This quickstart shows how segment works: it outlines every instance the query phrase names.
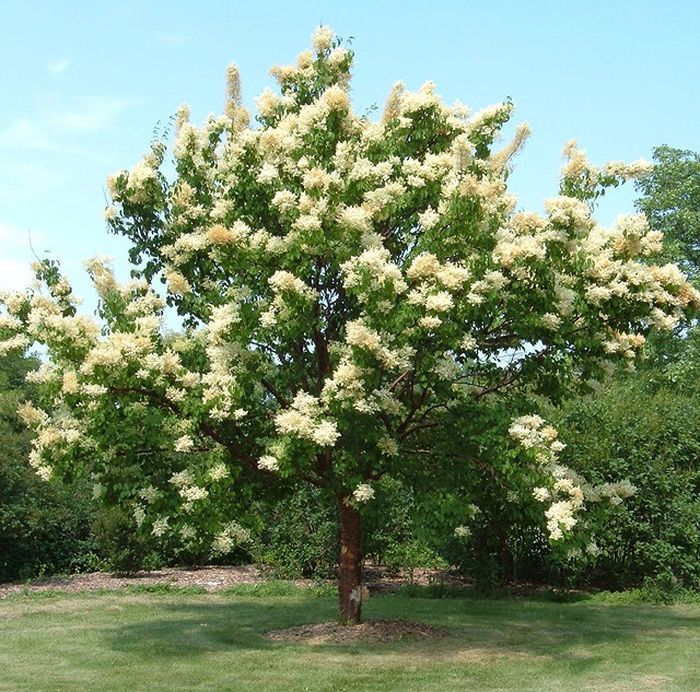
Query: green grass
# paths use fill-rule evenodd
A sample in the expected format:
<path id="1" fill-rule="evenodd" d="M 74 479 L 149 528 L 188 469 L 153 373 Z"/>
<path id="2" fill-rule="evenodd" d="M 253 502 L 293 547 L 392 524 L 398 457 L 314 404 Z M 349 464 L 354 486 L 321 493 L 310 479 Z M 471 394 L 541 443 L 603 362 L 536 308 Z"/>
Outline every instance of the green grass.
<path id="1" fill-rule="evenodd" d="M 661 606 L 604 603 L 593 599 L 567 603 L 521 598 L 454 598 L 432 599 L 399 595 L 372 597 L 367 606 L 366 617 L 416 619 L 449 629 L 447 638 L 366 645 L 306 645 L 266 641 L 261 635 L 268 630 L 334 619 L 336 602 L 326 589 L 302 591 L 275 583 L 216 595 L 194 593 L 190 590 L 151 590 L 73 594 L 14 595 L 0 602 L 0 690 L 278 690 L 475 690 L 496 689 L 541 690 L 700 690 L 700 604 Z"/>

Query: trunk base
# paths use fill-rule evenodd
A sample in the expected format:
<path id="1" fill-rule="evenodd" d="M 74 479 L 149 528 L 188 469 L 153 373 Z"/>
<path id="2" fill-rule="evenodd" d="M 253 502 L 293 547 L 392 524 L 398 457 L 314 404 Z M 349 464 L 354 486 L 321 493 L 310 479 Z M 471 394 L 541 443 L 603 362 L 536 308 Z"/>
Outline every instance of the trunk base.
<path id="1" fill-rule="evenodd" d="M 357 509 L 346 501 L 350 496 L 344 495 L 338 497 L 341 530 L 340 543 L 339 578 L 339 621 L 345 625 L 354 625 L 362 622 L 361 614 L 363 601 L 367 599 L 367 588 L 362 586 L 362 539 L 361 518 Z"/>

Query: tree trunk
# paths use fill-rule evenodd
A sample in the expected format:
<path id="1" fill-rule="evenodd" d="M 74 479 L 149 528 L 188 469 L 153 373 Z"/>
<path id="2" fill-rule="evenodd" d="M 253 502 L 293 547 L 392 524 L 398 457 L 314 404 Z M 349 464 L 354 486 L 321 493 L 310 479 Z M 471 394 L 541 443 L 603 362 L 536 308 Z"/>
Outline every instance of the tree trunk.
<path id="1" fill-rule="evenodd" d="M 343 495 L 338 497 L 340 516 L 340 534 L 339 585 L 339 616 L 342 623 L 349 624 L 360 624 L 362 604 L 364 595 L 362 587 L 362 539 L 361 518 L 359 513 L 353 506 L 345 503 L 349 496 Z"/>

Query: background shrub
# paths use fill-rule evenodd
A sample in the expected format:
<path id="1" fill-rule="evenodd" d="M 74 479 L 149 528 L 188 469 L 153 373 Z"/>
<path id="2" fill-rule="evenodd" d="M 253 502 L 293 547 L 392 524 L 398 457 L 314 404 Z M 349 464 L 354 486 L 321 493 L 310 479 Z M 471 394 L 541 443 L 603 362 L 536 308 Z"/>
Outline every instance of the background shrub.
<path id="1" fill-rule="evenodd" d="M 260 506 L 261 522 L 264 526 L 253 550 L 256 561 L 273 576 L 280 578 L 292 578 L 307 577 L 330 578 L 337 576 L 338 539 L 339 531 L 336 508 L 332 498 L 315 488 L 300 488 L 296 493 L 278 502 Z"/>
<path id="2" fill-rule="evenodd" d="M 89 568 L 94 563 L 96 547 L 90 529 L 91 514 L 88 493 L 85 483 L 77 482 L 67 485 L 56 479 L 45 482 L 40 480 L 27 463 L 30 446 L 29 436 L 17 413 L 18 404 L 32 397 L 33 392 L 24 380 L 26 372 L 35 367 L 36 359 L 15 354 L 0 356 L 0 582 Z"/>

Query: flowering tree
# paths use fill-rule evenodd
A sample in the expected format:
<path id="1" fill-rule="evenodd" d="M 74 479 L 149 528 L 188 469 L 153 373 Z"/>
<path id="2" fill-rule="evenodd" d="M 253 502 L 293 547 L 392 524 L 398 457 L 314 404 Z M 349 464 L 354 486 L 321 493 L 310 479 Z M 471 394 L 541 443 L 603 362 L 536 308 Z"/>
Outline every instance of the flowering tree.
<path id="1" fill-rule="evenodd" d="M 71 465 L 79 455 L 91 457 L 98 490 L 130 506 L 141 528 L 162 537 L 177 533 L 183 540 L 200 541 L 212 535 L 211 549 L 225 554 L 246 538 L 245 517 L 226 516 L 230 492 L 293 480 L 325 488 L 336 498 L 340 520 L 340 615 L 346 622 L 358 622 L 366 592 L 361 583 L 361 505 L 372 500 L 377 480 L 415 470 L 412 441 L 454 402 L 469 402 L 471 413 L 508 391 L 535 392 L 599 377 L 614 359 L 632 360 L 652 326 L 668 330 L 700 304 L 700 297 L 674 265 L 654 266 L 645 259 L 659 249 L 660 234 L 649 230 L 642 216 L 624 216 L 609 230 L 593 221 L 590 202 L 606 188 L 647 170 L 646 164 L 592 166 L 573 143 L 567 145 L 560 195 L 546 201 L 544 215 L 519 211 L 506 185 L 511 160 L 529 133 L 526 126 L 517 127 L 513 142 L 498 151 L 492 145 L 513 111 L 509 102 L 470 115 L 465 107 L 444 105 L 430 82 L 413 94 L 396 84 L 379 123 L 353 113 L 349 99 L 351 53 L 324 27 L 294 66 L 273 68 L 281 93 L 265 90 L 258 100 L 257 126 L 250 127 L 235 66 L 229 69 L 229 96 L 225 114 L 193 127 L 183 106 L 177 116 L 172 166 L 162 143 L 156 142 L 142 162 L 109 178 L 111 228 L 130 239 L 134 279 L 119 285 L 106 262 L 94 260 L 87 265 L 101 299 L 98 320 L 77 314 L 70 286 L 49 261 L 36 267 L 44 288 L 4 296 L 3 349 L 22 348 L 37 340 L 47 346 L 49 358 L 32 377 L 44 383 L 47 397 L 44 408 L 23 407 L 24 418 L 38 430 L 32 462 L 42 476 Z M 535 496 L 543 502 L 552 539 L 567 537 L 586 501 L 618 499 L 634 490 L 624 484 L 594 488 L 556 463 L 557 433 L 535 414 L 512 421 L 510 436 L 520 443 Z M 176 308 L 188 330 L 182 338 L 163 335 L 162 314 L 166 303 Z M 151 285 L 159 276 L 166 284 L 164 301 Z"/>

